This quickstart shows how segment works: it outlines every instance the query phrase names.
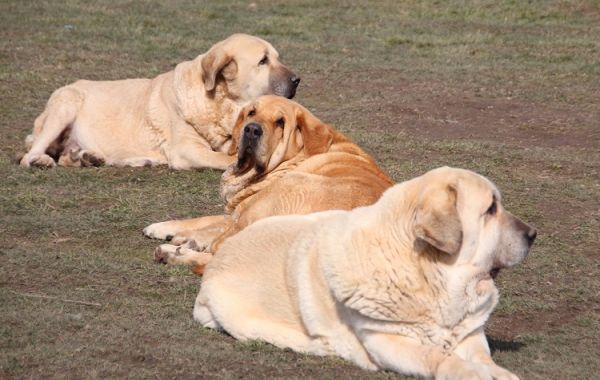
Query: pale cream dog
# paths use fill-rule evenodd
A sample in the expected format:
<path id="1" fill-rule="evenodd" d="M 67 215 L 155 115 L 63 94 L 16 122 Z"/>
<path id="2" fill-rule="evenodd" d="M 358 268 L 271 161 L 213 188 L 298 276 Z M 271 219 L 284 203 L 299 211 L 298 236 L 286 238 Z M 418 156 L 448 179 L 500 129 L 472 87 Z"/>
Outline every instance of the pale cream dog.
<path id="1" fill-rule="evenodd" d="M 207 52 L 190 61 L 180 63 L 171 71 L 152 79 L 134 79 L 100 82 L 81 80 L 57 90 L 51 96 L 44 112 L 36 119 L 33 132 L 25 141 L 29 152 L 16 158 L 22 166 L 54 167 L 57 163 L 62 166 L 96 166 L 103 165 L 126 166 L 147 166 L 166 164 L 175 169 L 225 168 L 237 161 L 237 157 L 228 155 L 232 130 L 241 109 L 260 95 L 273 94 L 293 98 L 300 78 L 279 62 L 277 52 L 271 44 L 259 38 L 241 34 L 236 34 L 216 44 Z"/>
<path id="2" fill-rule="evenodd" d="M 469 171 L 444 167 L 388 189 L 376 204 L 347 211 L 328 211 L 306 215 L 277 216 L 258 221 L 223 243 L 206 269 L 194 310 L 194 318 L 206 327 L 223 329 L 239 340 L 258 339 L 298 351 L 320 355 L 338 355 L 366 369 L 395 371 L 404 374 L 440 379 L 519 379 L 515 375 L 495 364 L 491 357 L 483 326 L 499 299 L 494 279 L 500 269 L 513 266 L 524 260 L 536 236 L 534 229 L 502 208 L 498 189 L 488 179 Z"/>

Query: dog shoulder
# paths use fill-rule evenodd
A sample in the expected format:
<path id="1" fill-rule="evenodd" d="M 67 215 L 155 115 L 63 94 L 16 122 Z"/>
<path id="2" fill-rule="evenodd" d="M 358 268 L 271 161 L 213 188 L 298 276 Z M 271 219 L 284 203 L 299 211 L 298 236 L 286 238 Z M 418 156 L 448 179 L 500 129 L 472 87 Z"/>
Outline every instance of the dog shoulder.
<path id="1" fill-rule="evenodd" d="M 373 207 L 363 207 L 329 221 L 322 232 L 324 244 L 321 249 L 323 271 L 330 287 L 338 302 L 371 318 L 390 321 L 401 320 L 408 314 L 423 312 L 423 307 L 412 301 L 417 297 L 427 297 L 426 285 L 423 280 L 412 252 L 393 238 L 385 226 L 379 223 L 378 210 Z"/>
<path id="2" fill-rule="evenodd" d="M 203 113 L 206 99 L 206 92 L 202 79 L 201 56 L 191 61 L 187 61 L 179 63 L 172 72 L 172 77 L 162 83 L 166 87 L 174 93 L 176 103 L 180 109 L 185 119 L 190 119 L 199 114 Z M 165 89 L 159 89 L 164 93 Z"/>

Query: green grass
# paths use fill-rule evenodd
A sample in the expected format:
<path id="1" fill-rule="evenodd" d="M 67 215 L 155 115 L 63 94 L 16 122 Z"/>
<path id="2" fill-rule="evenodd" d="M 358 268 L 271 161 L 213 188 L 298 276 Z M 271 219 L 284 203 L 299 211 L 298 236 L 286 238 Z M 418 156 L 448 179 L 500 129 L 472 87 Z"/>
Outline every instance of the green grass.
<path id="1" fill-rule="evenodd" d="M 502 298 L 487 328 L 496 361 L 527 379 L 598 379 L 600 343 L 600 129 L 600 4 L 595 0 L 349 1 L 272 1 L 268 2 L 222 1 L 16 1 L 0 0 L 0 337 L 0 378 L 403 378 L 395 374 L 365 372 L 340 359 L 301 355 L 260 342 L 238 343 L 226 334 L 203 329 L 192 320 L 191 311 L 201 280 L 185 268 L 154 265 L 151 257 L 157 242 L 142 238 L 141 229 L 153 222 L 221 213 L 218 171 L 175 172 L 165 168 L 105 168 L 29 170 L 10 163 L 53 90 L 81 78 L 102 80 L 154 76 L 202 53 L 232 33 L 242 32 L 266 38 L 279 50 L 283 62 L 303 77 L 296 99 L 366 149 L 395 181 L 402 181 L 441 165 L 464 167 L 488 176 L 502 190 L 505 207 L 538 228 L 539 236 L 526 263 L 503 272 L 497 281 Z M 79 304 L 65 301 L 83 301 L 101 306 Z"/>

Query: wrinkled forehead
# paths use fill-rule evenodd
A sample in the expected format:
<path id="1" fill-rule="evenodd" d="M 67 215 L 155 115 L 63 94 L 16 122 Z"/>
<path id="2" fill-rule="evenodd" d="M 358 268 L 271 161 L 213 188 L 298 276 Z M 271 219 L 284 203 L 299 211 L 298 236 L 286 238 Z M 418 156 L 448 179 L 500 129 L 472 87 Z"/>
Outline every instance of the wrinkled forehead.
<path id="1" fill-rule="evenodd" d="M 258 99 L 250 106 L 249 111 L 254 110 L 256 114 L 266 118 L 273 118 L 278 119 L 284 117 L 289 117 L 289 115 L 293 115 L 294 109 L 294 103 L 282 97 L 277 96 L 267 95 Z"/>

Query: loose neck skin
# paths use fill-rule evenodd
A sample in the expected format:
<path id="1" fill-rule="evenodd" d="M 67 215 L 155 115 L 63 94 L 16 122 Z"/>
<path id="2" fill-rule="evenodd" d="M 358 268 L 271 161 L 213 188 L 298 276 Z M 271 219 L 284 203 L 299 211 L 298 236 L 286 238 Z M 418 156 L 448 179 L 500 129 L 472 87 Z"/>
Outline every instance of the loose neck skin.
<path id="1" fill-rule="evenodd" d="M 207 94 L 208 102 L 205 102 L 205 107 L 196 114 L 192 115 L 192 119 L 187 121 L 192 123 L 196 129 L 201 133 L 207 130 L 206 124 L 214 124 L 219 135 L 231 139 L 231 134 L 236 120 L 239 113 L 245 104 L 239 103 L 233 100 L 228 97 L 226 80 L 219 80 L 214 90 Z"/>
<path id="2" fill-rule="evenodd" d="M 475 254 L 464 250 L 477 249 L 464 244 L 459 252 L 452 254 L 440 250 L 416 237 L 413 228 L 418 205 L 415 200 L 422 189 L 417 178 L 387 192 L 384 197 L 394 198 L 393 202 L 394 208 L 388 207 L 381 210 L 382 218 L 378 224 L 389 226 L 389 231 L 382 231 L 382 236 L 390 236 L 394 243 L 389 246 L 403 247 L 391 255 L 397 264 L 391 266 L 404 265 L 407 270 L 406 263 L 412 263 L 419 272 L 416 282 L 420 280 L 425 283 L 433 299 L 437 302 L 440 323 L 446 323 L 450 326 L 457 324 L 463 316 L 453 313 L 455 309 L 468 310 L 469 318 L 487 319 L 487 315 L 497 303 L 497 290 L 492 280 L 486 277 L 489 270 L 472 261 Z M 398 215 L 398 210 L 402 210 L 403 215 Z"/>
<path id="3" fill-rule="evenodd" d="M 352 259 L 348 261 L 366 263 L 360 271 L 368 274 L 362 279 L 369 279 L 364 288 L 382 288 L 378 293 L 388 294 L 392 303 L 399 303 L 394 309 L 399 315 L 387 315 L 382 310 L 380 317 L 391 320 L 410 320 L 415 316 L 410 313 L 425 313 L 435 315 L 439 313 L 430 308 L 445 297 L 444 285 L 448 277 L 445 267 L 456 259 L 418 239 L 413 231 L 417 205 L 418 193 L 421 189 L 418 178 L 395 186 L 386 191 L 375 205 L 375 210 L 369 208 L 357 209 L 351 213 L 367 212 L 363 218 L 354 217 L 354 220 L 366 220 L 365 225 L 360 226 L 352 233 L 357 237 L 349 254 L 362 255 L 363 259 Z M 380 256 L 378 260 L 368 260 L 371 255 Z M 369 218 L 369 213 L 375 213 L 375 221 Z M 352 271 L 358 268 L 347 268 L 346 270 Z M 380 264 L 370 266 L 371 262 Z M 407 308 L 407 304 L 413 305 Z"/>
<path id="4" fill-rule="evenodd" d="M 219 77 L 214 89 L 210 93 L 206 91 L 198 74 L 200 70 L 200 60 L 196 60 L 180 63 L 172 72 L 164 74 L 172 78 L 164 77 L 164 80 L 171 80 L 177 101 L 175 105 L 177 111 L 187 123 L 193 127 L 199 135 L 207 141 L 213 150 L 224 152 L 228 149 L 232 131 L 236 119 L 244 104 L 241 99 L 232 98 L 232 94 L 228 93 L 228 84 L 224 78 Z"/>
<path id="5" fill-rule="evenodd" d="M 305 160 L 305 154 L 301 152 L 290 160 L 284 162 L 279 165 L 271 172 L 259 172 L 254 166 L 249 169 L 242 172 L 237 172 L 237 165 L 233 165 L 223 173 L 221 181 L 221 193 L 222 199 L 226 202 L 225 213 L 232 213 L 238 205 L 266 187 L 275 182 L 289 172 L 294 170 L 301 162 Z"/>

